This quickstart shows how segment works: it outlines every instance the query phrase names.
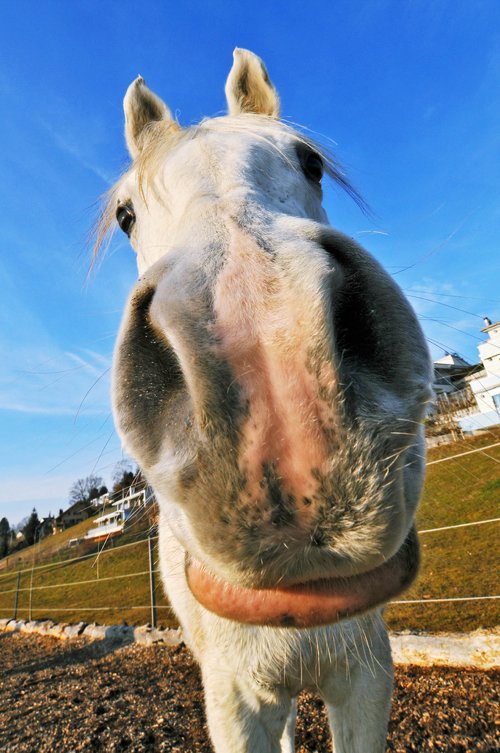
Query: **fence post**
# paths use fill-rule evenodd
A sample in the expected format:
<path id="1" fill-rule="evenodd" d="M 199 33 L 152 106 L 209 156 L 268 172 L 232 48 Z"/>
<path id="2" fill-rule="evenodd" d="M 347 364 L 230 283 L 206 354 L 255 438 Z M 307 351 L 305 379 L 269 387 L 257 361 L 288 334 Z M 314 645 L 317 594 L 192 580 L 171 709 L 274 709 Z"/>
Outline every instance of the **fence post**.
<path id="1" fill-rule="evenodd" d="M 29 621 L 33 620 L 32 619 L 32 597 L 33 577 L 33 569 L 31 572 L 30 584 L 29 599 Z"/>
<path id="2" fill-rule="evenodd" d="M 17 619 L 18 605 L 19 597 L 20 579 L 21 575 L 19 571 L 18 571 L 17 575 L 16 590 L 15 598 L 14 611 L 14 619 Z"/>
<path id="3" fill-rule="evenodd" d="M 150 597 L 151 609 L 151 624 L 153 628 L 156 628 L 156 602 L 155 587 L 154 564 L 154 548 L 152 535 L 150 533 L 148 537 L 149 565 Z"/>
<path id="4" fill-rule="evenodd" d="M 32 595 L 33 583 L 34 571 L 35 561 L 34 552 L 33 555 L 33 559 L 31 572 L 30 577 L 29 603 L 29 621 L 33 620 L 32 619 Z"/>

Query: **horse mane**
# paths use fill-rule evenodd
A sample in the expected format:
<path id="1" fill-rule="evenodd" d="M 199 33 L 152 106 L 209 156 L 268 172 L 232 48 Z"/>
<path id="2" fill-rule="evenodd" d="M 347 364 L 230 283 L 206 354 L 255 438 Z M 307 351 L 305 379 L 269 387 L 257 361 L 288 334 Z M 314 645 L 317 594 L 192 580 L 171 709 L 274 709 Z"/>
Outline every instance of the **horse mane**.
<path id="1" fill-rule="evenodd" d="M 181 128 L 177 122 L 165 120 L 151 122 L 145 127 L 143 146 L 142 150 L 138 156 L 103 197 L 103 206 L 93 230 L 93 248 L 90 269 L 92 269 L 103 248 L 108 248 L 115 228 L 116 198 L 122 183 L 132 171 L 137 171 L 139 189 L 145 199 L 145 187 L 151 183 L 167 154 L 183 141 L 194 139 L 201 133 L 207 132 L 246 133 L 263 142 L 276 151 L 294 170 L 298 169 L 283 151 L 273 142 L 271 136 L 276 134 L 278 129 L 294 138 L 296 142 L 314 150 L 320 155 L 323 161 L 325 174 L 337 185 L 349 195 L 365 214 L 371 213 L 369 207 L 361 195 L 348 179 L 341 165 L 328 148 L 322 143 L 304 134 L 300 125 L 262 115 L 245 113 L 238 115 L 203 119 L 200 123 L 186 128 Z"/>

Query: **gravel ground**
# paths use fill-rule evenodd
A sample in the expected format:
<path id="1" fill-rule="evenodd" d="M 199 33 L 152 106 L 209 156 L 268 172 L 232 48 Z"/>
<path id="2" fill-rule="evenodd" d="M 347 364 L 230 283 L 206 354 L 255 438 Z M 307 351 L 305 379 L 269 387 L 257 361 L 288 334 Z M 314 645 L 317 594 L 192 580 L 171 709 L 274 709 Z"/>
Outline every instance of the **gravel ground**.
<path id="1" fill-rule="evenodd" d="M 117 648 L 103 642 L 88 642 L 83 639 L 66 643 L 47 637 L 0 632 L 0 752 L 5 753 L 62 753 L 106 751 L 189 753 L 212 753 L 206 730 L 199 673 L 187 648 L 145 647 L 134 645 Z M 387 750 L 399 753 L 498 753 L 500 746 L 494 730 L 494 712 L 498 710 L 498 672 L 406 667 L 397 669 L 394 699 Z M 318 700 L 305 693 L 301 696 L 297 734 L 297 753 L 325 753 L 331 751 L 323 708 Z"/>

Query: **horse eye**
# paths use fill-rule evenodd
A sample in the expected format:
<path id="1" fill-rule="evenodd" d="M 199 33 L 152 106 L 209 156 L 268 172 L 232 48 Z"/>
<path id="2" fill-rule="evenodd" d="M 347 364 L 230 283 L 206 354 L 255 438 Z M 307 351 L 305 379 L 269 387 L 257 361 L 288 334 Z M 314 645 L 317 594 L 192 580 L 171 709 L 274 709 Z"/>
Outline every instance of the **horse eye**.
<path id="1" fill-rule="evenodd" d="M 322 179 L 324 171 L 324 165 L 323 160 L 320 155 L 313 151 L 307 151 L 301 155 L 301 166 L 307 178 L 313 182 L 319 184 Z"/>
<path id="2" fill-rule="evenodd" d="M 116 218 L 121 230 L 129 236 L 136 218 L 135 213 L 131 206 L 127 205 L 117 206 Z"/>

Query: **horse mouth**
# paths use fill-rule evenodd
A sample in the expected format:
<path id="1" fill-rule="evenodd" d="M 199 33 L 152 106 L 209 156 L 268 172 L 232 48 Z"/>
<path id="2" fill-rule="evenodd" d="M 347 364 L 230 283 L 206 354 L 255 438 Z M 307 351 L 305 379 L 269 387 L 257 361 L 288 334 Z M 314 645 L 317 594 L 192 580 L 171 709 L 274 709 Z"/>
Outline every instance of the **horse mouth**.
<path id="1" fill-rule="evenodd" d="M 398 552 L 383 564 L 369 571 L 347 577 L 330 577 L 282 587 L 264 588 L 251 588 L 238 586 L 222 580 L 208 570 L 196 560 L 189 559 L 186 566 L 187 581 L 192 594 L 201 605 L 219 616 L 241 623 L 265 626 L 308 628 L 334 623 L 357 615 L 379 606 L 398 595 L 410 585 L 417 575 L 419 562 L 419 547 L 416 533 L 413 528 Z"/>

